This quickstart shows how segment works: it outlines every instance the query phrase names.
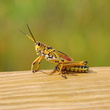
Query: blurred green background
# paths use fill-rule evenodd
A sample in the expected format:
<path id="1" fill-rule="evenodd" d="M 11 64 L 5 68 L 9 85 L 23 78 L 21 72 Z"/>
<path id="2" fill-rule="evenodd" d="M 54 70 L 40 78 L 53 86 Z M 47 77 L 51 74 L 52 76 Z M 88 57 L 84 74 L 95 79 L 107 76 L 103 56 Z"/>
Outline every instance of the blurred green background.
<path id="1" fill-rule="evenodd" d="M 37 56 L 34 49 L 34 43 L 20 32 L 18 29 L 19 28 L 28 34 L 29 34 L 26 25 L 27 24 L 30 26 L 31 30 L 38 41 L 42 41 L 42 42 L 52 46 L 57 50 L 59 50 L 65 53 L 76 61 L 81 60 L 86 60 L 90 63 L 88 65 L 92 67 L 97 66 L 110 66 L 110 10 L 110 0 L 0 0 L 0 71 L 14 71 L 29 70 L 32 62 Z M 41 69 L 52 69 L 54 66 L 48 62 L 43 60 L 41 64 Z"/>

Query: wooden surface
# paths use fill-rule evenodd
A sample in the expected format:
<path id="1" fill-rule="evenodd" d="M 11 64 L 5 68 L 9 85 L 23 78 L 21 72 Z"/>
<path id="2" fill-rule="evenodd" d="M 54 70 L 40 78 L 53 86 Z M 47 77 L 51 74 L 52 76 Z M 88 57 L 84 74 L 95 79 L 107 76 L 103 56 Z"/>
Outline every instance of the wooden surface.
<path id="1" fill-rule="evenodd" d="M 56 73 L 52 75 L 47 75 L 47 73 L 51 70 L 44 70 L 43 72 L 39 71 L 38 73 L 33 74 L 29 71 L 8 72 L 1 72 L 0 75 L 0 110 L 110 110 L 110 67 L 91 67 L 89 73 L 79 73 L 71 74 L 67 75 L 68 79 L 65 79 L 60 76 Z"/>

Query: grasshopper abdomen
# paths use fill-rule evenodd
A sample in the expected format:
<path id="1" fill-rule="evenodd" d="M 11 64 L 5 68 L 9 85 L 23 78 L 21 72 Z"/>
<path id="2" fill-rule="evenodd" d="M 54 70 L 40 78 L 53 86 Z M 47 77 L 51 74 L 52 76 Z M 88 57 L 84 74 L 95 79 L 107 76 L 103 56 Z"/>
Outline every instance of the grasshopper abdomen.
<path id="1" fill-rule="evenodd" d="M 72 72 L 83 73 L 87 73 L 89 71 L 89 67 L 84 65 L 85 66 L 80 65 L 82 66 L 77 66 L 67 67 L 63 67 L 62 72 L 65 72 L 63 71 L 68 72 Z M 58 70 L 58 69 L 57 68 L 57 70 Z"/>

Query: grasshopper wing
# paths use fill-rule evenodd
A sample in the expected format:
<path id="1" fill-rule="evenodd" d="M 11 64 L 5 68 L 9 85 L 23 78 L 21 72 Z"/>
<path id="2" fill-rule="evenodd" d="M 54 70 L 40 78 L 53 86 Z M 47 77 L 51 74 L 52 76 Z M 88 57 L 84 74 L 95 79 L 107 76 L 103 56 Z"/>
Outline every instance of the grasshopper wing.
<path id="1" fill-rule="evenodd" d="M 60 58 L 62 58 L 67 61 L 73 61 L 73 59 L 72 59 L 68 56 L 62 52 L 58 50 L 57 49 L 57 53 Z"/>

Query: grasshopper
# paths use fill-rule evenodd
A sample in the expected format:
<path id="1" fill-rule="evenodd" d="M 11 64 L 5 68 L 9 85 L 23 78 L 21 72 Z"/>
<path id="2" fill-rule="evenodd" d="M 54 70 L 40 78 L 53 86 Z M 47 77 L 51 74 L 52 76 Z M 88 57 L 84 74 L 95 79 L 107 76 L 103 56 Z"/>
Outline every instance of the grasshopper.
<path id="1" fill-rule="evenodd" d="M 58 74 L 60 75 L 64 78 L 67 79 L 67 77 L 63 74 L 69 72 L 69 71 L 72 72 L 79 72 L 84 73 L 82 72 L 87 72 L 89 71 L 89 67 L 85 66 L 87 65 L 87 61 L 72 61 L 74 60 L 62 52 L 54 49 L 54 48 L 50 46 L 39 41 L 36 41 L 36 40 L 31 31 L 28 25 L 27 26 L 27 27 L 31 35 L 32 36 L 27 35 L 27 34 L 20 30 L 21 32 L 35 43 L 35 50 L 37 54 L 38 55 L 40 55 L 32 62 L 31 67 L 31 71 L 34 73 L 38 71 L 40 67 L 40 64 L 43 58 L 51 63 L 53 63 L 55 66 L 56 64 L 55 69 L 50 73 L 52 74 L 56 72 L 60 73 Z M 35 63 L 37 65 L 35 70 L 34 71 L 34 67 Z"/>

